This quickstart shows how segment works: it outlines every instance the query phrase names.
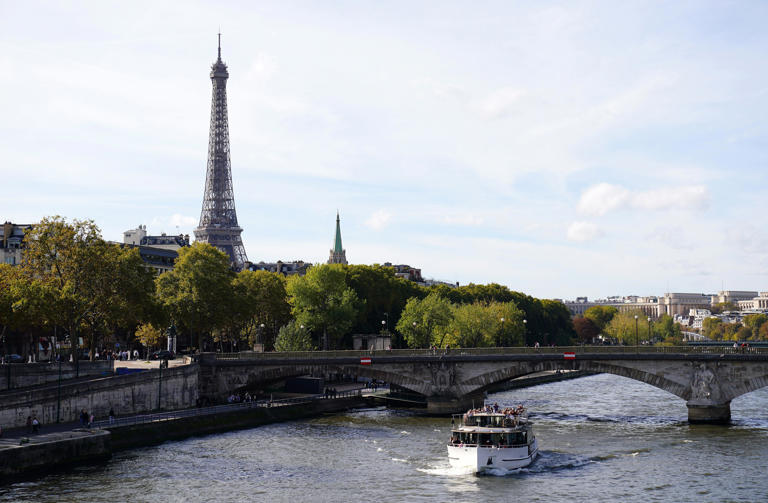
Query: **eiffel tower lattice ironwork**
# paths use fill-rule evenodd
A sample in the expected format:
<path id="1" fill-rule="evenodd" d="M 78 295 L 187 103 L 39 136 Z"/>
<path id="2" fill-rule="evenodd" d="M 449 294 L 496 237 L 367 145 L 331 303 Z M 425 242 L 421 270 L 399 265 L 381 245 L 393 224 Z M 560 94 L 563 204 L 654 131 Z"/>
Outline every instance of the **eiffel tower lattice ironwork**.
<path id="1" fill-rule="evenodd" d="M 218 59 L 212 66 L 210 76 L 212 83 L 212 100 L 205 190 L 199 224 L 194 233 L 197 241 L 209 243 L 229 255 L 233 269 L 242 270 L 247 260 L 245 249 L 241 238 L 242 228 L 239 227 L 235 208 L 231 169 L 226 87 L 226 83 L 229 76 L 227 68 L 221 58 L 221 34 L 219 34 Z"/>

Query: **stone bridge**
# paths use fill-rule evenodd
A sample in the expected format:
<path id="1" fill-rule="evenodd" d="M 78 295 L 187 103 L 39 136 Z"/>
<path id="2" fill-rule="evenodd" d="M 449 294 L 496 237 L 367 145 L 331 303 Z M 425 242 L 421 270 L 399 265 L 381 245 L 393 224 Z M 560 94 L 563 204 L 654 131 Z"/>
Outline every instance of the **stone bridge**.
<path id="1" fill-rule="evenodd" d="M 730 402 L 736 397 L 768 385 L 768 348 L 749 348 L 742 352 L 737 348 L 707 347 L 646 347 L 585 346 L 565 348 L 490 348 L 442 351 L 419 350 L 308 352 L 294 353 L 253 353 L 223 354 L 205 353 L 201 356 L 200 395 L 219 400 L 238 388 L 255 387 L 299 375 L 327 375 L 336 373 L 374 378 L 394 384 L 425 396 L 429 413 L 440 414 L 465 411 L 475 401 L 481 400 L 484 392 L 498 383 L 537 372 L 551 370 L 581 370 L 599 373 L 609 373 L 644 382 L 673 394 L 686 401 L 689 422 L 724 423 L 730 421 Z"/>

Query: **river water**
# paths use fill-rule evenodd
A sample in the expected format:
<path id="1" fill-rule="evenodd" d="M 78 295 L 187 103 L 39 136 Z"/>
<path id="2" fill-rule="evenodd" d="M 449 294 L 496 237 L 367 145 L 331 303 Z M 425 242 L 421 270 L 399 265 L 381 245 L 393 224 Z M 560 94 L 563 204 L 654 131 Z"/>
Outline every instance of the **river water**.
<path id="1" fill-rule="evenodd" d="M 85 467 L 0 489 L 1 502 L 219 502 L 268 501 L 276 502 L 335 501 L 411 502 L 428 501 L 492 502 L 515 500 L 527 502 L 592 501 L 651 502 L 768 501 L 768 387 L 732 401 L 732 426 L 689 425 L 683 400 L 637 381 L 606 374 L 489 395 L 488 400 L 502 405 L 527 404 L 542 454 L 528 469 L 479 477 L 455 472 L 448 466 L 446 448 L 451 419 L 423 417 L 406 412 L 376 408 L 198 438 L 119 453 L 105 466 Z"/>

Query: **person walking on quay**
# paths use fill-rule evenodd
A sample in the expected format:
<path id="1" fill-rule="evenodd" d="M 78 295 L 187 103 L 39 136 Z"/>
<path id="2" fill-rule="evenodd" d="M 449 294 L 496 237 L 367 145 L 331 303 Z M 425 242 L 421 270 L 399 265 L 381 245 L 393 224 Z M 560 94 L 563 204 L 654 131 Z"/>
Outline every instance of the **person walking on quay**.
<path id="1" fill-rule="evenodd" d="M 80 422 L 81 426 L 85 427 L 87 425 L 88 419 L 88 414 L 85 408 L 83 408 L 80 415 Z"/>
<path id="2" fill-rule="evenodd" d="M 115 416 L 114 409 L 112 408 L 110 408 L 109 413 L 109 423 L 112 424 L 113 424 L 115 420 Z"/>
<path id="3" fill-rule="evenodd" d="M 28 416 L 26 422 L 27 433 L 32 433 L 32 416 Z"/>
<path id="4" fill-rule="evenodd" d="M 36 434 L 37 433 L 39 433 L 40 425 L 40 423 L 35 414 L 32 419 L 32 432 Z"/>

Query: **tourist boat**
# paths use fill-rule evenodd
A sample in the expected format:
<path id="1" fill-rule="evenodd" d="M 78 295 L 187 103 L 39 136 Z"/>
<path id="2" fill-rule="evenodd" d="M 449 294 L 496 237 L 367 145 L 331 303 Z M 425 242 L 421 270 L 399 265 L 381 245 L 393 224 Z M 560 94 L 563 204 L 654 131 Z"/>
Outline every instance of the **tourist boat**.
<path id="1" fill-rule="evenodd" d="M 449 463 L 455 468 L 480 473 L 493 469 L 502 470 L 513 470 L 528 466 L 538 456 L 538 447 L 532 426 L 523 407 L 501 409 L 487 405 L 480 409 L 473 409 L 462 415 L 453 415 L 450 444 L 448 446 Z"/>

